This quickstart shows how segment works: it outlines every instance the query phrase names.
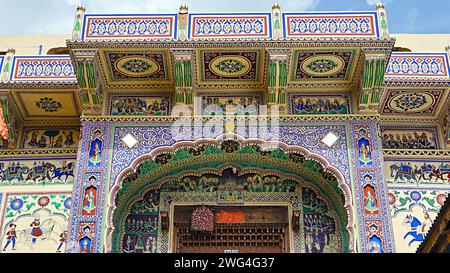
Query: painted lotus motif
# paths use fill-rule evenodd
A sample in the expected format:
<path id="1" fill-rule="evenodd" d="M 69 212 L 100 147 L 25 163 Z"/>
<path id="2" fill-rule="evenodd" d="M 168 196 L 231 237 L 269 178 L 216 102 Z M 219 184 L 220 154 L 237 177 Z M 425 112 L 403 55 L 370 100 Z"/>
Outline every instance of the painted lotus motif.
<path id="1" fill-rule="evenodd" d="M 329 59 L 318 59 L 320 60 L 315 60 L 307 65 L 308 68 L 312 71 L 316 73 L 325 73 L 337 67 L 338 66 L 337 63 Z"/>
<path id="2" fill-rule="evenodd" d="M 46 112 L 56 112 L 58 109 L 62 107 L 62 103 L 54 100 L 53 98 L 43 97 L 45 98 L 40 98 L 40 99 L 37 103 L 36 101 L 36 106 L 42 109 Z"/>

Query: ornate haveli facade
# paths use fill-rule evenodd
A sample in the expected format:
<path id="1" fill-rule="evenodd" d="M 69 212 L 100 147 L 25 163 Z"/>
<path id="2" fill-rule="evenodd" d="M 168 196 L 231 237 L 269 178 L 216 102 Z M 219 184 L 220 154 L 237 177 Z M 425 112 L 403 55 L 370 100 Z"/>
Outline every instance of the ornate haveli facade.
<path id="1" fill-rule="evenodd" d="M 61 37 L 0 37 L 11 42 L 11 48 L 0 49 L 0 132 L 3 138 L 0 149 L 0 240 L 2 253 L 27 252 L 124 252 L 129 253 L 222 252 L 358 252 L 365 253 L 416 252 L 450 191 L 450 106 L 448 96 L 450 83 L 448 49 L 450 37 L 390 35 L 385 7 L 378 3 L 373 11 L 353 12 L 284 12 L 276 3 L 269 12 L 192 14 L 184 4 L 173 14 L 88 14 L 83 6 L 76 9 L 72 35 Z"/>

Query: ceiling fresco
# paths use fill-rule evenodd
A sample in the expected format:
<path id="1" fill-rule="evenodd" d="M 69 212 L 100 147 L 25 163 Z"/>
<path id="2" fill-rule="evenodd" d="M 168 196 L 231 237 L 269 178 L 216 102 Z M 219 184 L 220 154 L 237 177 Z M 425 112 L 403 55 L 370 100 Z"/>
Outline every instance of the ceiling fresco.
<path id="1" fill-rule="evenodd" d="M 263 84 L 265 53 L 262 49 L 254 48 L 256 49 L 218 49 L 198 50 L 197 57 L 198 74 L 199 78 L 198 80 L 200 85 L 217 84 Z"/>
<path id="2" fill-rule="evenodd" d="M 382 110 L 381 114 L 386 115 L 402 115 L 426 117 L 433 117 L 438 114 L 439 110 L 442 106 L 448 93 L 446 89 L 388 89 L 382 103 Z"/>
<path id="3" fill-rule="evenodd" d="M 289 83 L 299 84 L 304 83 L 323 83 L 348 84 L 352 83 L 357 64 L 359 53 L 356 49 L 341 49 L 315 50 L 295 49 L 292 53 Z"/>
<path id="4" fill-rule="evenodd" d="M 112 86 L 117 85 L 131 85 L 135 84 L 139 85 L 164 84 L 172 84 L 172 75 L 170 53 L 167 49 L 153 49 L 151 50 L 104 50 L 100 55 L 101 61 L 107 84 Z"/>
<path id="5" fill-rule="evenodd" d="M 49 120 L 65 118 L 72 119 L 79 119 L 80 113 L 77 95 L 72 90 L 63 90 L 59 91 L 55 90 L 16 90 L 13 94 L 14 99 L 22 116 L 25 121 L 32 120 L 43 120 L 41 119 Z"/>

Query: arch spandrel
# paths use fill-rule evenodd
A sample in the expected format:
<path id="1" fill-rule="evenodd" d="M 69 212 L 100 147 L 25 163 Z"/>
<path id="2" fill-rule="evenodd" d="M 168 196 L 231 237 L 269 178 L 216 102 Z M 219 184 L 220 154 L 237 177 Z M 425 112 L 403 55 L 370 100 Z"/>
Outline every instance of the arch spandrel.
<path id="1" fill-rule="evenodd" d="M 392 252 L 393 246 L 391 235 L 392 227 L 389 216 L 384 181 L 384 175 L 378 163 L 382 162 L 381 145 L 374 137 L 377 133 L 377 119 L 371 118 L 347 117 L 345 120 L 315 117 L 299 120 L 289 117 L 280 117 L 279 147 L 284 151 L 294 155 L 297 153 L 320 163 L 321 169 L 331 173 L 336 177 L 346 198 L 345 205 L 346 210 L 351 212 L 347 228 L 355 233 L 354 238 L 350 237 L 349 245 L 354 247 L 349 251 L 360 252 L 369 252 L 369 238 L 376 236 L 381 240 L 384 252 Z M 83 141 L 80 145 L 82 150 L 80 157 L 83 162 L 87 157 L 83 148 L 91 137 L 91 132 L 98 127 L 104 128 L 105 146 L 110 148 L 109 152 L 105 153 L 102 164 L 104 168 L 98 169 L 101 186 L 101 194 L 99 200 L 98 219 L 84 219 L 78 212 L 79 204 L 75 204 L 75 209 L 71 221 L 72 226 L 70 240 L 75 241 L 84 224 L 89 220 L 96 229 L 92 231 L 94 240 L 95 251 L 102 249 L 112 251 L 108 241 L 112 233 L 112 213 L 115 208 L 114 198 L 122 187 L 121 183 L 125 177 L 136 172 L 142 162 L 149 162 L 159 154 L 179 146 L 181 150 L 183 145 L 196 145 L 202 142 L 220 142 L 227 135 L 216 135 L 212 138 L 204 138 L 199 140 L 175 141 L 170 137 L 170 126 L 174 119 L 148 119 L 149 123 L 144 125 L 140 122 L 107 120 L 99 122 L 86 121 L 83 125 Z M 379 214 L 368 215 L 364 210 L 363 200 L 365 200 L 360 176 L 366 171 L 375 172 L 373 183 L 379 184 L 376 188 L 379 207 Z M 371 143 L 373 166 L 361 166 L 358 160 L 359 155 L 358 138 L 357 131 L 361 128 L 365 128 Z M 338 135 L 340 139 L 330 148 L 320 141 L 331 130 Z M 127 147 L 121 140 L 126 134 L 131 132 L 139 142 L 133 149 Z M 226 134 L 232 136 L 241 143 L 261 143 L 270 141 L 263 138 L 249 139 L 233 134 Z M 77 180 L 83 179 L 91 169 L 83 165 L 77 171 Z M 81 182 L 76 182 L 74 199 L 81 190 L 82 186 Z M 294 160 L 300 159 L 293 155 Z"/>

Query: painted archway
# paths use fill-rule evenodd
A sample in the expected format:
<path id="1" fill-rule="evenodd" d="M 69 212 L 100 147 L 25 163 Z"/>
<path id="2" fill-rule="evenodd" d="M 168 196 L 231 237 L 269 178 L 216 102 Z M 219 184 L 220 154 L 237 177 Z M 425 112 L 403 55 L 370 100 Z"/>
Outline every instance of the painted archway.
<path id="1" fill-rule="evenodd" d="M 340 251 L 355 252 L 354 222 L 351 193 L 340 172 L 334 168 L 322 157 L 300 147 L 291 146 L 281 143 L 270 143 L 260 140 L 243 140 L 236 136 L 225 135 L 214 140 L 203 140 L 192 142 L 180 142 L 170 147 L 163 147 L 153 150 L 150 154 L 142 156 L 135 160 L 132 165 L 119 175 L 115 185 L 111 190 L 107 218 L 105 245 L 108 252 L 121 251 L 121 229 L 124 225 L 128 214 L 133 204 L 143 199 L 150 191 L 158 189 L 171 181 L 179 181 L 180 177 L 188 175 L 213 174 L 230 167 L 236 168 L 241 173 L 267 174 L 294 181 L 303 189 L 311 189 L 330 209 L 330 217 L 334 217 L 342 235 L 342 247 Z M 264 147 L 274 147 L 266 151 Z"/>

